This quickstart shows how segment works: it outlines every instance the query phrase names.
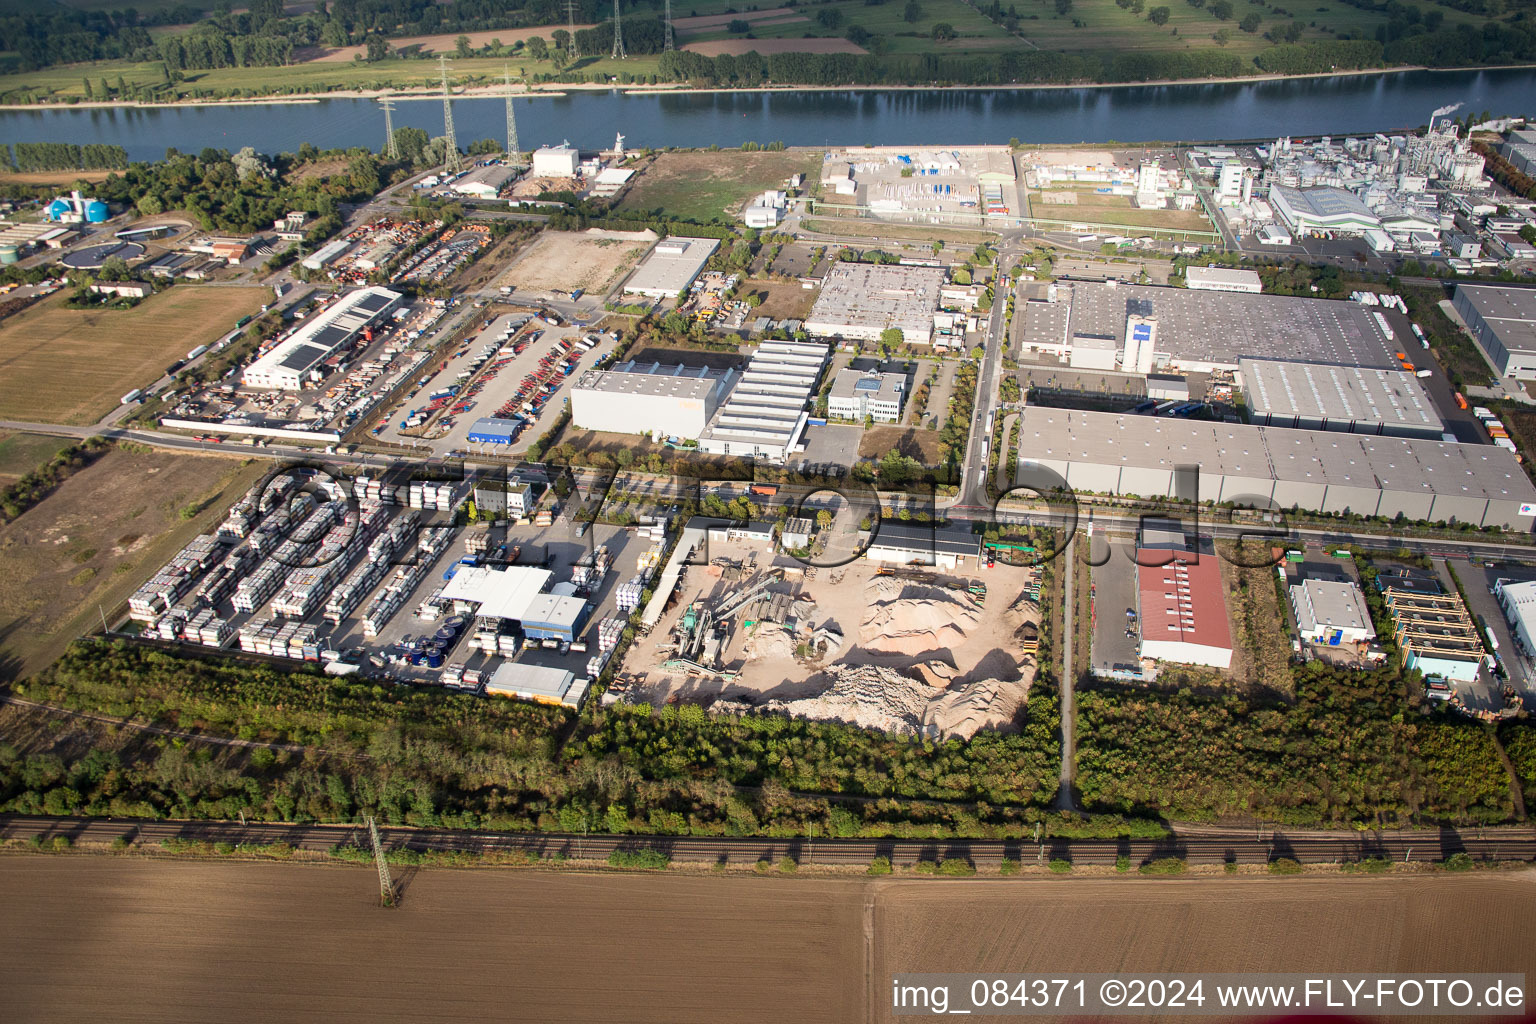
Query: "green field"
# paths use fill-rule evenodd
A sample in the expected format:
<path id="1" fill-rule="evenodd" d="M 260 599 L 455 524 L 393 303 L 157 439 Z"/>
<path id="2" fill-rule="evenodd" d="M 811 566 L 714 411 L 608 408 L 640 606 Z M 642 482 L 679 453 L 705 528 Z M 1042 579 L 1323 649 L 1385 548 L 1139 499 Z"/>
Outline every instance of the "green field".
<path id="1" fill-rule="evenodd" d="M 44 464 L 71 442 L 67 439 L 46 435 L 0 432 L 0 488 L 13 483 L 20 477 Z"/>
<path id="2" fill-rule="evenodd" d="M 743 152 L 739 151 L 662 153 L 639 174 L 618 205 L 621 210 L 647 212 L 660 208 L 672 217 L 702 221 L 732 215 L 747 199 L 764 190 L 782 188 L 784 181 L 796 172 L 806 174 L 809 180 L 820 172 L 820 151 L 790 150 L 775 152 Z"/>

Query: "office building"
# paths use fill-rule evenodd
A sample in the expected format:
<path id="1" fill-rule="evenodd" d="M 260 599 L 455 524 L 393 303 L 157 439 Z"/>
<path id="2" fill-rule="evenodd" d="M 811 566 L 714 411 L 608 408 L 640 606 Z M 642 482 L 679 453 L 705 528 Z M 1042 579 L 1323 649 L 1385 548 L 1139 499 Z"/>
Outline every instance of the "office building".
<path id="1" fill-rule="evenodd" d="M 868 417 L 878 422 L 899 424 L 903 406 L 906 377 L 900 373 L 865 372 L 849 368 L 838 371 L 828 397 L 828 415 L 841 419 L 861 421 Z"/>

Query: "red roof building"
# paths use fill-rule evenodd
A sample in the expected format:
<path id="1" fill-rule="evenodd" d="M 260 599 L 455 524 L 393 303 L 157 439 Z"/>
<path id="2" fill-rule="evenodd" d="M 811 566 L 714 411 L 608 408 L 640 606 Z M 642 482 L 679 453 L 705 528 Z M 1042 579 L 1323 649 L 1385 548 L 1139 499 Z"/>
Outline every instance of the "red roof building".
<path id="1" fill-rule="evenodd" d="M 1219 562 L 1214 554 L 1197 555 L 1184 552 L 1145 548 L 1137 550 L 1138 598 L 1142 657 L 1161 661 L 1229 668 L 1232 656 L 1232 644 Z M 1144 564 L 1172 557 L 1170 562 L 1160 566 Z"/>

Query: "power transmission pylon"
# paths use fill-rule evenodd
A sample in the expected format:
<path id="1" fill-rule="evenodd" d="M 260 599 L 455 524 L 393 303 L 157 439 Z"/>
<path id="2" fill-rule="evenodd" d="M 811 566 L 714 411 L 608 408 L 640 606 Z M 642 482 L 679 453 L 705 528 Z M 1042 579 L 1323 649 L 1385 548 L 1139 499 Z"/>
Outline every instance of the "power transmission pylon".
<path id="1" fill-rule="evenodd" d="M 671 11 L 671 0 L 665 0 L 664 21 L 664 50 L 671 51 L 675 49 L 674 35 Z"/>
<path id="2" fill-rule="evenodd" d="M 397 898 L 374 818 L 368 815 L 367 822 L 374 855 L 379 875 L 380 889 L 380 897 L 382 905 L 388 907 L 394 906 Z"/>
<path id="3" fill-rule="evenodd" d="M 463 169 L 462 158 L 457 147 L 451 104 L 451 95 L 448 83 L 448 67 L 445 55 L 439 54 L 441 78 L 443 89 L 443 98 L 445 133 L 445 150 L 444 169 L 446 173 L 457 173 Z"/>
<path id="4" fill-rule="evenodd" d="M 394 101 L 390 96 L 386 95 L 379 100 L 385 115 L 386 143 L 383 153 L 385 159 L 391 162 L 399 162 L 398 144 L 395 138 L 392 120 L 392 112 Z"/>
<path id="5" fill-rule="evenodd" d="M 575 0 L 566 0 L 566 11 L 568 19 L 569 45 L 569 57 L 573 61 L 579 58 L 579 52 L 576 39 L 575 14 Z"/>
<path id="6" fill-rule="evenodd" d="M 627 59 L 622 37 L 619 0 L 613 0 L 613 12 L 614 34 L 611 59 Z"/>
<path id="7" fill-rule="evenodd" d="M 517 160 L 520 156 L 520 148 L 517 133 L 513 103 L 512 82 L 509 68 L 504 68 L 504 74 L 506 85 L 505 105 L 506 109 L 506 139 L 507 155 L 510 160 Z"/>

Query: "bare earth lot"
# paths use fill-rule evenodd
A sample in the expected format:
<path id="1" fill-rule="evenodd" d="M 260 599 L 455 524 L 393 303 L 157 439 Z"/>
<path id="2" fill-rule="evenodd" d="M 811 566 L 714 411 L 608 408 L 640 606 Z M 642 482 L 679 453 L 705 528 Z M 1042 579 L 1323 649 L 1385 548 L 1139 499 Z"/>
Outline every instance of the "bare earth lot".
<path id="1" fill-rule="evenodd" d="M 390 912 L 376 908 L 371 867 L 157 861 L 104 857 L 0 856 L 0 890 L 7 894 L 7 928 L 0 930 L 0 985 L 14 1019 L 197 1022 L 216 1020 L 444 1021 L 804 1022 L 911 1021 L 889 1013 L 890 977 L 897 972 L 1211 971 L 1339 972 L 1536 971 L 1533 873 L 1359 877 L 904 879 L 880 880 L 687 875 L 631 875 L 423 869 L 410 875 L 403 906 Z"/>
<path id="2" fill-rule="evenodd" d="M 192 537 L 216 525 L 236 496 L 259 478 L 263 466 L 220 457 L 129 453 L 114 449 L 64 482 L 58 489 L 11 524 L 0 527 L 0 673 L 0 679 L 33 673 L 55 659 L 73 637 L 99 624 L 98 605 L 110 616 L 138 585 Z M 191 506 L 202 510 L 183 520 L 182 510 Z"/>
<path id="3" fill-rule="evenodd" d="M 1530 912 L 1536 900 L 1536 873 L 1458 876 L 1129 879 L 1071 879 L 1012 888 L 1002 900 L 998 882 L 978 880 L 928 887 L 897 882 L 876 900 L 872 1020 L 913 1020 L 889 1013 L 889 976 L 902 971 L 1035 973 L 1065 971 L 1179 972 L 1364 972 L 1531 971 L 1536 965 L 1531 943 L 1536 928 Z M 1158 1022 L 1184 1019 L 1159 1015 Z"/>
<path id="4" fill-rule="evenodd" d="M 610 232 L 593 230 L 583 233 L 544 231 L 510 267 L 499 283 L 515 288 L 515 295 L 545 293 L 556 289 L 567 292 L 578 288 L 596 294 L 606 293 L 639 261 L 654 240 L 651 232 Z"/>
<path id="5" fill-rule="evenodd" d="M 372 867 L 150 862 L 107 858 L 0 857 L 0 891 L 7 893 L 7 926 L 0 941 L 0 988 L 6 992 L 7 1016 L 17 1021 L 98 1020 L 171 1022 L 313 1020 L 356 1022 L 611 1021 L 722 1024 L 776 1020 L 838 1024 L 862 1019 L 861 886 L 824 880 L 421 871 L 410 880 L 402 907 L 389 912 L 378 907 Z"/>
<path id="6" fill-rule="evenodd" d="M 621 199 L 620 209 L 649 211 L 659 207 L 675 217 L 704 221 L 738 212 L 747 200 L 766 189 L 782 189 L 784 181 L 797 172 L 809 176 L 820 171 L 820 151 L 802 150 L 744 152 L 736 151 L 677 153 L 661 154 L 641 171 Z"/>
<path id="7" fill-rule="evenodd" d="M 168 364 L 231 329 L 239 318 L 256 312 L 271 295 L 269 288 L 178 285 L 127 310 L 73 310 L 65 307 L 66 293 L 60 293 L 0 323 L 0 419 L 81 425 L 93 423 L 113 407 L 122 394 L 156 380 Z"/>

